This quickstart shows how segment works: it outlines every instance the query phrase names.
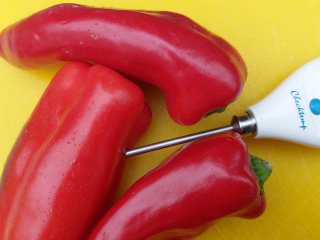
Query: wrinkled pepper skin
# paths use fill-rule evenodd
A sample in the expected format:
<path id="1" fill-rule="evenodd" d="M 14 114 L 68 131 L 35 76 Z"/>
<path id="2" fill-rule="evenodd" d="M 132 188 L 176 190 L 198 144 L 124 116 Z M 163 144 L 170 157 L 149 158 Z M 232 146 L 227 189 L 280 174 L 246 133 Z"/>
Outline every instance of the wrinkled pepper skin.
<path id="1" fill-rule="evenodd" d="M 60 61 L 80 60 L 94 62 L 110 67 L 130 77 L 147 82 L 160 88 L 165 95 L 168 111 L 175 122 L 184 125 L 191 125 L 199 121 L 202 117 L 215 110 L 224 108 L 238 97 L 243 87 L 247 74 L 246 66 L 238 52 L 227 42 L 221 38 L 211 33 L 193 21 L 182 15 L 170 12 L 162 12 L 104 9 L 93 8 L 72 4 L 60 4 L 39 12 L 5 29 L 0 36 L 0 56 L 15 65 L 24 68 L 39 68 Z"/>
<path id="2" fill-rule="evenodd" d="M 52 80 L 28 121 L 25 125 L 9 157 L 1 180 L 0 191 L 0 240 L 52 240 L 63 239 L 74 240 L 85 239 L 104 213 L 106 209 L 121 175 L 124 159 L 124 149 L 133 143 L 146 129 L 150 121 L 151 113 L 145 102 L 143 93 L 137 86 L 112 70 L 103 66 L 91 66 L 85 63 L 75 62 L 65 66 Z"/>
<path id="3" fill-rule="evenodd" d="M 235 216 L 247 218 L 252 218 L 260 216 L 265 208 L 265 197 L 260 191 L 256 175 L 251 168 L 246 145 L 238 134 L 229 132 L 199 140 L 187 145 L 172 155 L 161 165 L 147 174 L 135 183 L 105 215 L 88 238 L 90 240 L 141 240 L 188 239 L 197 235 L 209 227 L 211 223 L 225 216 Z"/>

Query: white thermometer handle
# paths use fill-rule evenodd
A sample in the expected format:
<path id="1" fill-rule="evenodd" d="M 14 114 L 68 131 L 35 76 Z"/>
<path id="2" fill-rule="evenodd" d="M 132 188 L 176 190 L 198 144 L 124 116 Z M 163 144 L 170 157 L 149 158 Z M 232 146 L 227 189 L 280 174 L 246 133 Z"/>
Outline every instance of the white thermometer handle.
<path id="1" fill-rule="evenodd" d="M 299 68 L 288 77 L 269 95 L 254 105 L 248 108 L 248 112 L 252 115 L 256 122 L 256 130 L 255 134 L 257 138 L 271 138 L 280 139 L 316 147 L 320 147 L 320 57 Z"/>

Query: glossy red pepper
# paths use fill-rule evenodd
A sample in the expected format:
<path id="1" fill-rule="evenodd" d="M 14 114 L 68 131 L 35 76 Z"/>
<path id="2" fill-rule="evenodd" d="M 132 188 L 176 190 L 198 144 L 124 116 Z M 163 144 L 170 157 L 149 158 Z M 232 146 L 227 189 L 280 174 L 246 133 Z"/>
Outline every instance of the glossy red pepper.
<path id="1" fill-rule="evenodd" d="M 79 60 L 91 61 L 108 66 L 136 79 L 144 81 L 159 87 L 165 94 L 168 111 L 172 118 L 177 122 L 184 125 L 190 125 L 195 123 L 210 112 L 225 107 L 236 99 L 241 92 L 247 73 L 245 63 L 235 49 L 227 42 L 221 38 L 211 33 L 190 19 L 178 13 L 88 8 L 84 6 L 72 4 L 61 4 L 41 11 L 4 30 L 0 36 L 0 56 L 19 67 L 28 68 L 37 68 L 60 61 Z"/>
<path id="2" fill-rule="evenodd" d="M 203 231 L 213 222 L 225 216 L 237 216 L 247 218 L 252 218 L 260 216 L 265 208 L 265 199 L 262 185 L 272 170 L 265 162 L 253 156 L 250 161 L 246 145 L 238 134 L 230 132 L 198 140 L 184 147 L 173 155 L 159 167 L 153 170 L 136 182 L 109 211 L 100 222 L 90 236 L 88 240 L 145 240 L 184 239 L 195 236 Z"/>
<path id="3" fill-rule="evenodd" d="M 24 127 L 8 159 L 2 178 L 0 188 L 0 240 L 30 240 L 85 239 L 92 228 L 103 214 L 106 208 L 121 175 L 124 159 L 123 151 L 137 139 L 146 129 L 150 121 L 151 113 L 145 102 L 142 91 L 135 85 L 112 70 L 102 66 L 91 66 L 85 63 L 76 62 L 66 65 L 52 80 L 29 120 Z"/>

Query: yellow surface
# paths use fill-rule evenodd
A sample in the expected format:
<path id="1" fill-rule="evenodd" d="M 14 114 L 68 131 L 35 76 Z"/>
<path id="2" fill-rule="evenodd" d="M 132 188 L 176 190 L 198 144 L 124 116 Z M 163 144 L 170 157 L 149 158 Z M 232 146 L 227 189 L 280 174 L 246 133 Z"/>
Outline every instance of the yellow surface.
<path id="1" fill-rule="evenodd" d="M 127 1 L 123 0 L 93 1 L 75 1 L 75 2 L 94 6 L 137 9 L 167 10 L 180 12 L 192 18 L 213 32 L 225 38 L 238 49 L 247 63 L 249 74 L 243 93 L 237 102 L 231 105 L 225 113 L 213 116 L 192 127 L 184 127 L 174 124 L 166 113 L 161 93 L 149 86 L 143 86 L 155 114 L 149 133 L 140 141 L 140 145 L 213 127 L 228 123 L 232 115 L 242 113 L 245 108 L 265 96 L 273 89 L 291 72 L 305 62 L 320 55 L 320 1 L 306 0 L 257 1 L 253 0 L 219 0 L 152 1 L 138 0 Z M 254 154 L 270 161 L 275 169 L 266 185 L 267 207 L 265 214 L 257 220 L 244 220 L 236 218 L 227 218 L 219 222 L 197 239 L 201 240 L 210 239 L 220 240 L 231 239 L 271 240 L 286 239 L 296 240 L 307 239 L 320 239 L 320 150 L 308 148 L 275 140 L 256 140 L 246 138 L 250 151 Z M 0 59 L 0 156 L 1 168 L 21 128 L 50 80 L 58 69 L 54 68 L 28 72 L 16 68 Z M 0 29 L 45 7 L 61 2 L 62 1 L 15 0 L 17 1 L 2 1 L 0 11 Z M 118 196 L 138 178 L 161 162 L 174 148 L 128 159 L 125 177 L 118 192 Z"/>

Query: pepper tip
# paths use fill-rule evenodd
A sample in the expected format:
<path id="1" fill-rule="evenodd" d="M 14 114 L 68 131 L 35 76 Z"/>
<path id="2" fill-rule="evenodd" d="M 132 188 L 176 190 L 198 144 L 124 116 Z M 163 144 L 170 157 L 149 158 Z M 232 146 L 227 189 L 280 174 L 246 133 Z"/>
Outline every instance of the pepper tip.
<path id="1" fill-rule="evenodd" d="M 0 57 L 4 56 L 3 55 L 3 51 L 2 42 L 2 37 L 0 33 Z"/>

